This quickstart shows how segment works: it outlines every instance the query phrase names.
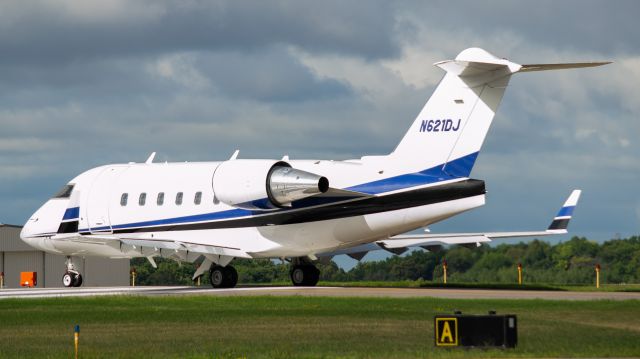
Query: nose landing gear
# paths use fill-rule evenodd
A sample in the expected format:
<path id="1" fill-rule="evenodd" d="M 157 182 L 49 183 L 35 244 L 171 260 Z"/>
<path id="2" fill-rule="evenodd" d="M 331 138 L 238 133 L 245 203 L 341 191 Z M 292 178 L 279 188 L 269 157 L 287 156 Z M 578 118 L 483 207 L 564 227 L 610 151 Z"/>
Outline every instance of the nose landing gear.
<path id="1" fill-rule="evenodd" d="M 65 287 L 79 287 L 82 285 L 83 281 L 82 275 L 76 270 L 74 265 L 70 256 L 67 256 L 65 263 L 67 267 L 66 271 L 62 278 L 62 282 Z"/>

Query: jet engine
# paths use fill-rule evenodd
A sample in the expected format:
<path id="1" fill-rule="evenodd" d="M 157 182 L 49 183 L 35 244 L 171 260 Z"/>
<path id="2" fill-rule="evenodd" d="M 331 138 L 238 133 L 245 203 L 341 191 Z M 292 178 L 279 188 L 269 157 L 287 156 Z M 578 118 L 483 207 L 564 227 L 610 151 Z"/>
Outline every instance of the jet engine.
<path id="1" fill-rule="evenodd" d="M 215 199 L 219 201 L 234 207 L 253 210 L 271 210 L 291 206 L 292 202 L 318 194 L 326 192 L 329 188 L 328 178 L 293 168 L 287 162 L 271 160 L 235 160 L 223 161 L 215 171 L 212 182 Z"/>

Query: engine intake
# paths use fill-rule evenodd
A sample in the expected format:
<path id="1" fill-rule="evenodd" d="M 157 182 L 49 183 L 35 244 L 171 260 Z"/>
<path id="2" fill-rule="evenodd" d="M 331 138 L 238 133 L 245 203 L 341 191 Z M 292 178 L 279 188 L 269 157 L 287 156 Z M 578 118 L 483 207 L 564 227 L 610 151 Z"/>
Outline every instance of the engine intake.
<path id="1" fill-rule="evenodd" d="M 254 210 L 271 210 L 291 206 L 292 202 L 318 194 L 326 192 L 329 188 L 328 178 L 308 172 L 292 168 L 289 164 L 283 161 L 263 160 L 230 160 L 220 164 L 213 175 L 213 188 L 216 199 L 226 204 L 239 208 Z"/>

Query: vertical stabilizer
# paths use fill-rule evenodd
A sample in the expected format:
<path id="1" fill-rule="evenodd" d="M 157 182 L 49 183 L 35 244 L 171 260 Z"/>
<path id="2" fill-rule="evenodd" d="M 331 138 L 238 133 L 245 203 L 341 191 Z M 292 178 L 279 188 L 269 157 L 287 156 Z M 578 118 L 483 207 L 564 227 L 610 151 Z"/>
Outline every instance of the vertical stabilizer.
<path id="1" fill-rule="evenodd" d="M 453 60 L 442 61 L 434 64 L 447 72 L 391 156 L 389 157 L 406 171 L 421 172 L 430 169 L 429 173 L 445 177 L 468 177 L 471 171 L 511 77 L 514 73 L 590 67 L 604 65 L 610 62 L 593 62 L 521 65 L 497 57 L 479 48 L 470 48 L 463 51 Z"/>
<path id="2" fill-rule="evenodd" d="M 404 166 L 410 166 L 412 172 L 440 166 L 444 174 L 454 177 L 468 177 L 512 74 L 520 70 L 521 66 L 504 59 L 500 59 L 481 49 L 471 48 L 463 51 L 454 59 L 434 64 L 447 72 L 442 80 L 404 137 L 391 156 Z"/>

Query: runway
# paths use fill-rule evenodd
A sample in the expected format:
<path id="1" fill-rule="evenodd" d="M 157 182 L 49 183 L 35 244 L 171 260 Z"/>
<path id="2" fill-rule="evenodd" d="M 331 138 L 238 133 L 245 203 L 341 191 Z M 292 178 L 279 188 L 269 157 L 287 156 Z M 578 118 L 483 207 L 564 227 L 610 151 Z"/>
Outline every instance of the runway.
<path id="1" fill-rule="evenodd" d="M 382 297 L 405 298 L 427 297 L 449 299 L 529 299 L 562 300 L 640 300 L 640 292 L 592 292 L 509 290 L 466 289 L 444 288 L 382 288 L 360 287 L 296 287 L 290 286 L 268 287 L 241 287 L 229 289 L 215 289 L 207 287 L 177 286 L 142 286 L 138 287 L 92 287 L 70 288 L 34 288 L 0 289 L 0 299 L 21 298 L 80 297 L 114 295 L 149 296 L 204 295 L 217 296 L 314 296 L 349 297 Z"/>

